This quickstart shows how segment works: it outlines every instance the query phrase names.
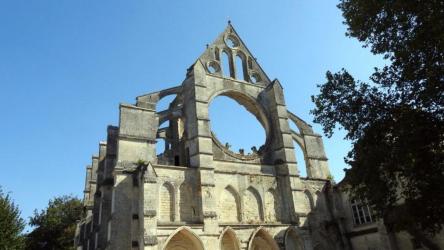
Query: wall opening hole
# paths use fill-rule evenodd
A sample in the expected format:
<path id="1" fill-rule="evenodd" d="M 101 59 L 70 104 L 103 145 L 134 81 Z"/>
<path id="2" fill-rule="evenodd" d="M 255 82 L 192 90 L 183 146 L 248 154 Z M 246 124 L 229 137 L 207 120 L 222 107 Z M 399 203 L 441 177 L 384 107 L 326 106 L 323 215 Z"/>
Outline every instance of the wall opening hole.
<path id="1" fill-rule="evenodd" d="M 236 55 L 236 63 L 235 61 L 236 67 L 236 78 L 240 80 L 245 80 L 244 69 L 244 62 L 241 56 L 240 55 Z"/>
<path id="2" fill-rule="evenodd" d="M 209 72 L 213 74 L 217 72 L 216 68 L 212 65 L 211 64 L 208 68 Z"/>
<path id="3" fill-rule="evenodd" d="M 235 37 L 229 36 L 225 41 L 228 47 L 233 48 L 237 47 L 239 46 L 239 42 Z"/>
<path id="4" fill-rule="evenodd" d="M 156 107 L 156 111 L 158 112 L 163 111 L 168 109 L 170 104 L 173 102 L 176 97 L 175 93 L 174 95 L 169 95 L 164 97 L 157 102 Z"/>
<path id="5" fill-rule="evenodd" d="M 301 134 L 300 131 L 300 130 L 297 126 L 293 121 L 289 119 L 288 121 L 290 129 L 295 132 L 299 134 Z"/>
<path id="6" fill-rule="evenodd" d="M 163 138 L 159 138 L 157 139 L 156 140 L 156 154 L 157 156 L 162 155 L 164 154 L 167 149 L 168 151 L 169 147 L 169 146 Z M 168 146 L 168 149 L 167 148 Z"/>
<path id="7" fill-rule="evenodd" d="M 219 64 L 216 62 L 214 61 L 212 61 L 208 63 L 208 68 L 207 66 L 209 73 L 213 74 L 219 72 L 220 70 Z"/>
<path id="8" fill-rule="evenodd" d="M 225 77 L 229 77 L 231 76 L 230 69 L 230 58 L 227 52 L 225 51 L 223 51 L 222 56 L 222 66 L 223 76 Z"/>
<path id="9" fill-rule="evenodd" d="M 164 138 L 157 138 L 156 141 L 156 154 L 159 155 L 166 153 L 164 152 L 170 149 L 170 144 L 166 142 Z M 170 121 L 168 120 L 161 124 L 159 130 L 158 128 L 158 133 L 165 133 L 160 131 L 162 131 L 162 130 L 170 128 L 169 127 L 169 125 Z"/>
<path id="10" fill-rule="evenodd" d="M 225 96 L 217 96 L 211 103 L 209 109 L 209 114 L 212 131 L 220 142 L 223 145 L 231 151 L 237 153 L 243 152 L 246 155 L 253 153 L 253 151 L 259 150 L 262 145 L 264 145 L 266 138 L 266 133 L 264 128 L 254 115 L 232 98 Z"/>
<path id="11" fill-rule="evenodd" d="M 176 166 L 180 166 L 180 159 L 178 155 L 175 155 L 174 158 L 174 165 Z"/>
<path id="12" fill-rule="evenodd" d="M 258 74 L 254 73 L 250 76 L 250 82 L 255 84 L 256 83 L 260 82 L 260 78 Z"/>
<path id="13" fill-rule="evenodd" d="M 301 147 L 300 147 L 298 143 L 294 142 L 293 141 L 293 145 L 295 149 L 296 159 L 300 176 L 305 178 L 306 176 L 307 178 L 307 171 L 305 159 L 304 154 Z"/>

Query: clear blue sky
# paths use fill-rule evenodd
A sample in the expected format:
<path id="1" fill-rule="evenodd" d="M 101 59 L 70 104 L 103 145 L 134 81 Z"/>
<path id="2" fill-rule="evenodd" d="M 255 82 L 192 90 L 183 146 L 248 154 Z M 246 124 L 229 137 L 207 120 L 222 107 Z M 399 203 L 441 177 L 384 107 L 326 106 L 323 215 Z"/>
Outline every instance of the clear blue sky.
<path id="1" fill-rule="evenodd" d="M 374 66 L 381 66 L 384 60 L 373 55 L 356 40 L 345 37 L 345 26 L 335 1 L 318 0 L 314 1 L 291 0 L 271 1 L 162 1 L 158 0 L 106 1 L 5 0 L 0 2 L 0 102 L 2 109 L 0 123 L 1 138 L 0 147 L 1 170 L 0 183 L 4 190 L 9 191 L 21 209 L 24 218 L 29 217 L 34 209 L 42 209 L 53 196 L 67 194 L 82 196 L 85 166 L 90 163 L 92 154 L 97 153 L 99 141 L 105 139 L 107 124 L 117 125 L 119 102 L 134 103 L 136 96 L 180 84 L 184 78 L 186 70 L 224 28 L 229 19 L 270 78 L 278 78 L 284 87 L 288 108 L 312 124 L 310 95 L 317 93 L 316 84 L 324 83 L 326 70 L 337 71 L 344 66 L 357 78 L 367 80 Z M 344 158 L 351 144 L 343 140 L 343 133 L 339 133 L 330 139 L 324 138 L 329 163 L 336 181 L 343 179 Z M 222 100 L 215 103 L 211 110 L 219 110 L 221 120 L 243 121 L 243 113 L 226 112 L 230 104 Z M 230 136 L 228 122 L 214 122 L 216 133 L 224 140 Z M 246 147 L 241 132 L 240 136 L 232 135 L 230 143 L 237 147 Z M 323 132 L 319 125 L 314 125 L 316 132 Z"/>

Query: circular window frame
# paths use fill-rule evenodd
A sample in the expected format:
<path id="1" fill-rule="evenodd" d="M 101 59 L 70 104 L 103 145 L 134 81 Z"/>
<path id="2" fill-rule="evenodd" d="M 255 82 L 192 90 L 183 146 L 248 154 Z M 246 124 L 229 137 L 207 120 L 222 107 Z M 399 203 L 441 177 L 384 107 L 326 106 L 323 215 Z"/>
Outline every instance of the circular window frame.
<path id="1" fill-rule="evenodd" d="M 235 152 L 224 146 L 221 142 L 217 137 L 211 126 L 211 117 L 210 120 L 210 130 L 213 141 L 224 153 L 234 158 L 245 161 L 251 160 L 255 160 L 261 158 L 268 150 L 268 146 L 271 140 L 271 125 L 265 110 L 255 98 L 248 95 L 237 90 L 230 89 L 226 90 L 220 91 L 212 95 L 209 99 L 208 104 L 209 102 L 208 108 L 214 99 L 220 96 L 224 96 L 229 98 L 236 102 L 240 105 L 244 107 L 248 112 L 254 116 L 265 131 L 265 140 L 263 144 L 258 147 L 258 152 L 254 152 L 250 154 L 242 154 Z"/>
<path id="2" fill-rule="evenodd" d="M 212 61 L 207 62 L 206 66 L 207 70 L 208 73 L 210 74 L 217 75 L 221 73 L 221 67 L 219 62 L 214 60 Z M 210 68 L 212 68 L 216 71 L 212 72 L 211 72 Z"/>
<path id="3" fill-rule="evenodd" d="M 224 42 L 228 48 L 233 49 L 235 49 L 239 47 L 240 46 L 240 42 L 238 38 L 230 34 L 225 37 Z M 234 44 L 232 45 L 230 45 L 229 40 Z"/>
<path id="4" fill-rule="evenodd" d="M 255 71 L 254 71 L 250 73 L 249 78 L 250 81 L 249 82 L 253 84 L 257 84 L 262 82 L 262 79 L 259 73 Z M 253 79 L 256 79 L 256 81 L 253 81 Z"/>

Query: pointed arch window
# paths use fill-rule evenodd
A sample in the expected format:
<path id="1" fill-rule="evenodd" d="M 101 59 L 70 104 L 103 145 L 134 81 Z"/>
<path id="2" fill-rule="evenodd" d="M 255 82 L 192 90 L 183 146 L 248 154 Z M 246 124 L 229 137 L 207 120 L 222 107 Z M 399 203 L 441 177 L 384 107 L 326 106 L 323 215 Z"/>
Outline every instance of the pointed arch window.
<path id="1" fill-rule="evenodd" d="M 226 77 L 230 77 L 232 76 L 231 71 L 231 67 L 230 56 L 228 52 L 224 50 L 222 53 L 222 68 L 223 76 Z"/>
<path id="2" fill-rule="evenodd" d="M 243 57 L 239 54 L 237 54 L 236 57 L 235 66 L 236 64 L 236 79 L 243 80 L 247 81 L 246 80 L 245 68 L 244 65 L 245 65 Z"/>
<path id="3" fill-rule="evenodd" d="M 294 147 L 295 154 L 297 162 L 299 173 L 300 177 L 305 177 L 303 178 L 310 177 L 308 171 L 306 159 L 303 149 L 296 140 L 297 143 L 293 143 Z"/>

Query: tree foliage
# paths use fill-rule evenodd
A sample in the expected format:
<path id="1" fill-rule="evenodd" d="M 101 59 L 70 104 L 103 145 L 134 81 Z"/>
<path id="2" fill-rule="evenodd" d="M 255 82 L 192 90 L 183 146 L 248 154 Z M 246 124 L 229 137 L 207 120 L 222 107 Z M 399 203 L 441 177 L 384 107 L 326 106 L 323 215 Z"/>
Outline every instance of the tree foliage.
<path id="1" fill-rule="evenodd" d="M 24 245 L 24 238 L 22 232 L 25 226 L 25 222 L 20 216 L 20 211 L 17 205 L 15 205 L 11 198 L 8 194 L 3 193 L 2 189 L 0 187 L 0 249 L 23 249 Z"/>
<path id="2" fill-rule="evenodd" d="M 83 208 L 82 203 L 78 198 L 70 196 L 61 196 L 49 201 L 48 206 L 46 209 L 39 212 L 35 210 L 34 216 L 30 218 L 30 225 L 36 228 L 28 234 L 26 243 L 27 249 L 74 249 L 74 238 L 76 227 L 76 223 L 81 217 Z"/>
<path id="3" fill-rule="evenodd" d="M 391 64 L 381 69 L 376 68 L 368 83 L 355 80 L 345 69 L 336 73 L 326 72 L 327 82 L 320 86 L 320 94 L 311 97 L 316 106 L 312 113 L 315 117 L 314 121 L 323 125 L 326 136 L 331 136 L 337 126 L 346 131 L 346 139 L 351 140 L 354 146 L 345 161 L 352 167 L 347 172 L 346 177 L 352 196 L 366 200 L 383 219 L 390 230 L 407 230 L 412 233 L 426 232 L 414 235 L 425 244 L 429 244 L 427 237 L 441 231 L 444 220 L 444 142 L 444 1 L 384 0 L 342 0 L 338 6 L 343 13 L 348 30 L 347 35 L 358 39 L 374 53 L 383 55 Z"/>

